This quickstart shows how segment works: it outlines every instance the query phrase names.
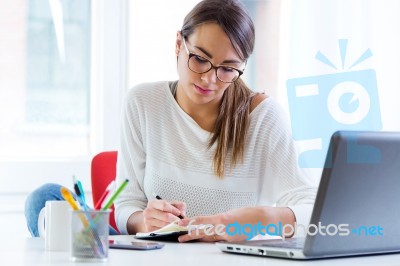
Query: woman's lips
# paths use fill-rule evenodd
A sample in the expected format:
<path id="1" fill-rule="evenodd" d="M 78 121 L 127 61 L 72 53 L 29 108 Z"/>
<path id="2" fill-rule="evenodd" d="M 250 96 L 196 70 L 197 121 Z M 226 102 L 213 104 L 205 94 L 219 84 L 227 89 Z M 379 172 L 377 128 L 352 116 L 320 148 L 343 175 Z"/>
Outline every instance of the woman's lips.
<path id="1" fill-rule="evenodd" d="M 196 85 L 194 85 L 195 89 L 199 92 L 204 95 L 207 95 L 213 92 L 213 90 L 211 90 L 205 89 Z"/>

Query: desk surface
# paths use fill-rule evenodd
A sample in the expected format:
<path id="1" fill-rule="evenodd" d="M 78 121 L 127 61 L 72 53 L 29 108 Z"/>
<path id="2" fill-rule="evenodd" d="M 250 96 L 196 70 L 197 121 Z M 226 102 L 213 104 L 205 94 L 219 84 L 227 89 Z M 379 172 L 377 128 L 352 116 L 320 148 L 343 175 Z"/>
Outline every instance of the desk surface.
<path id="1" fill-rule="evenodd" d="M 131 266 L 150 265 L 170 266 L 185 265 L 198 266 L 196 265 L 209 266 L 213 265 L 224 266 L 261 265 L 265 266 L 274 265 L 339 265 L 343 266 L 348 265 L 354 266 L 359 265 L 400 265 L 400 254 L 390 255 L 369 256 L 345 258 L 307 261 L 297 261 L 282 259 L 229 254 L 221 252 L 214 244 L 204 243 L 166 243 L 164 248 L 157 250 L 143 251 L 110 249 L 108 262 L 102 263 L 97 263 L 96 265 L 115 265 L 122 266 L 127 265 Z M 91 263 L 74 263 L 69 260 L 69 252 L 50 252 L 44 250 L 44 240 L 39 238 L 28 238 L 24 239 L 12 239 L 7 242 L 2 239 L 0 246 L 1 261 L 6 263 L 1 265 L 11 265 L 15 266 L 24 265 L 28 266 L 37 265 L 95 265 Z M 113 236 L 112 239 L 124 239 L 129 238 L 129 236 Z"/>

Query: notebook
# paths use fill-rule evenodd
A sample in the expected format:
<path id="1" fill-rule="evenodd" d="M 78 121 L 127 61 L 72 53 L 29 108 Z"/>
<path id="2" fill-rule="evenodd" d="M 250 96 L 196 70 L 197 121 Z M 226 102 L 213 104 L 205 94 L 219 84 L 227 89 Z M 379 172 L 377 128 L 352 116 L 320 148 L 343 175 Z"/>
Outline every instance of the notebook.
<path id="1" fill-rule="evenodd" d="M 178 225 L 178 224 L 179 219 L 159 229 L 150 232 L 142 233 L 144 232 L 136 233 L 135 238 L 141 239 L 152 240 L 176 241 L 178 241 L 178 237 L 181 235 L 188 234 L 190 229 L 191 230 L 197 230 L 195 229 L 199 227 L 195 225 L 186 226 L 182 226 Z"/>
<path id="2" fill-rule="evenodd" d="M 400 220 L 400 132 L 368 132 L 340 131 L 332 135 L 312 214 L 310 224 L 316 225 L 320 224 L 319 230 L 326 226 L 322 231 L 311 230 L 304 238 L 248 241 L 230 243 L 222 242 L 216 244 L 223 252 L 292 259 L 308 259 L 391 253 L 400 252 L 400 230 L 398 224 Z"/>

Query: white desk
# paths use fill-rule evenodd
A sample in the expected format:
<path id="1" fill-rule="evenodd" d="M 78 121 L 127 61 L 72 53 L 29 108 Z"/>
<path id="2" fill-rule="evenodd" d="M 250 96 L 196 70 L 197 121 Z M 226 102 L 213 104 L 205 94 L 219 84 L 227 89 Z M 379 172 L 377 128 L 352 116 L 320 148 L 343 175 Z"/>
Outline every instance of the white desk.
<path id="1" fill-rule="evenodd" d="M 240 255 L 227 254 L 220 251 L 216 248 L 214 244 L 202 243 L 166 243 L 164 248 L 158 250 L 142 251 L 110 249 L 108 262 L 102 263 L 74 263 L 69 260 L 69 252 L 49 252 L 44 250 L 44 240 L 39 238 L 27 238 L 25 239 L 12 239 L 7 242 L 2 239 L 0 245 L 0 255 L 1 265 L 11 265 L 15 266 L 24 265 L 28 266 L 41 265 L 100 265 L 137 266 L 146 265 L 169 266 L 185 265 L 196 266 L 210 266 L 214 265 L 223 266 L 264 265 L 262 266 L 281 265 L 323 265 L 342 266 L 349 265 L 353 266 L 360 265 L 400 265 L 400 254 L 392 255 L 367 256 L 359 257 L 334 259 L 307 261 L 295 261 L 283 259 L 269 258 Z M 115 239 L 124 239 L 126 236 L 109 237 Z"/>

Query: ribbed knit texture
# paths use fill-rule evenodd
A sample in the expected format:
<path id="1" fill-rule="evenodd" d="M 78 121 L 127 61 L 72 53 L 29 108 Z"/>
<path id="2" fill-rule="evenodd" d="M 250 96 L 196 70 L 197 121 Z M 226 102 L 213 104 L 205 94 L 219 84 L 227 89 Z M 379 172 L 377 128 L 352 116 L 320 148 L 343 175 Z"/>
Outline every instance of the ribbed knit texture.
<path id="1" fill-rule="evenodd" d="M 115 202 L 116 210 L 116 222 L 121 233 L 127 234 L 126 223 L 132 213 L 146 208 L 148 199 L 153 199 L 153 193 L 160 195 L 163 199 L 184 201 L 187 205 L 187 216 L 210 215 L 228 211 L 235 208 L 265 205 L 288 206 L 294 211 L 298 223 L 308 224 L 315 196 L 315 189 L 298 168 L 296 152 L 284 112 L 275 100 L 269 97 L 252 110 L 248 138 L 245 145 L 244 162 L 231 170 L 228 162 L 225 178 L 220 179 L 213 174 L 212 161 L 215 149 L 215 145 L 209 150 L 207 146 L 211 133 L 204 130 L 187 114 L 182 110 L 173 97 L 168 81 L 152 83 L 140 84 L 130 90 L 125 99 L 122 120 L 121 144 L 118 155 L 117 170 L 117 183 L 120 184 L 125 178 L 131 181 Z"/>

